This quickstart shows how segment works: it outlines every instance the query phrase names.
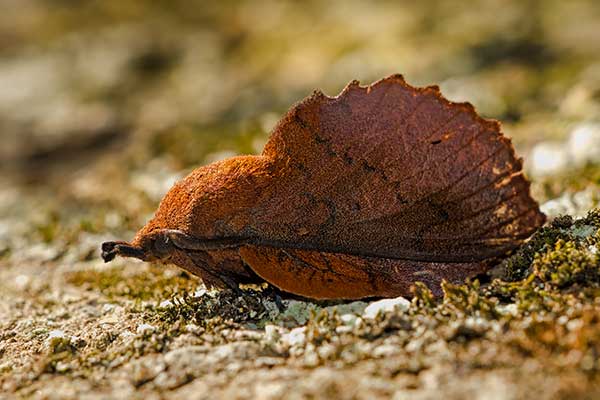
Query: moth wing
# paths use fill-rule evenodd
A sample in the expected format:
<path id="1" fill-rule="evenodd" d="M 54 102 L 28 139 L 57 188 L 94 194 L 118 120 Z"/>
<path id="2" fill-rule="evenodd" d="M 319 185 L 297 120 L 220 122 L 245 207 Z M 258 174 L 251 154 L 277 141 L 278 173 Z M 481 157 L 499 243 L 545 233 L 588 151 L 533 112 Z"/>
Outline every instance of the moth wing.
<path id="1" fill-rule="evenodd" d="M 240 254 L 245 263 L 251 267 L 255 273 L 268 282 L 284 291 L 309 298 L 322 299 L 357 299 L 371 297 L 411 296 L 410 286 L 416 281 L 421 281 L 428 285 L 435 295 L 441 295 L 441 283 L 443 279 L 453 282 L 462 282 L 467 277 L 483 272 L 487 267 L 481 263 L 431 263 L 355 256 L 306 250 L 274 248 L 256 246 L 245 246 L 240 249 Z"/>
<path id="2" fill-rule="evenodd" d="M 469 103 L 453 103 L 442 97 L 437 87 L 415 88 L 405 83 L 401 76 L 393 75 L 364 88 L 356 82 L 350 83 L 338 97 L 331 98 L 317 92 L 292 108 L 275 128 L 261 156 L 272 159 L 273 186 L 256 200 L 255 204 L 242 213 L 246 231 L 258 240 L 284 247 L 311 249 L 329 252 L 435 262 L 470 262 L 498 256 L 515 247 L 542 225 L 545 219 L 529 192 L 529 185 L 510 140 L 503 136 L 498 122 L 480 118 Z"/>

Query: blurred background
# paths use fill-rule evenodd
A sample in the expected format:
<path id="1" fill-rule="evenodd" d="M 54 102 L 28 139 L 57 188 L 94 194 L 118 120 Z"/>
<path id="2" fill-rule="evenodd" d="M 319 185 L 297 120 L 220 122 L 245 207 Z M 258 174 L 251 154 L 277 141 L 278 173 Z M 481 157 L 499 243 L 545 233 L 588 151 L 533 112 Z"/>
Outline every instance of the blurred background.
<path id="1" fill-rule="evenodd" d="M 600 149 L 600 3 L 596 1 L 524 0 L 436 1 L 241 1 L 1 0 L 0 27 L 0 255 L 30 252 L 30 257 L 56 259 L 70 248 L 78 258 L 97 257 L 97 244 L 104 238 L 131 234 L 149 218 L 166 190 L 193 167 L 240 153 L 259 153 L 275 123 L 291 105 L 318 88 L 334 96 L 353 78 L 366 84 L 393 73 L 402 73 L 412 85 L 440 84 L 443 93 L 453 101 L 471 101 L 483 116 L 502 120 L 504 133 L 511 136 L 533 179 L 535 196 L 552 212 L 581 212 L 597 204 Z"/>

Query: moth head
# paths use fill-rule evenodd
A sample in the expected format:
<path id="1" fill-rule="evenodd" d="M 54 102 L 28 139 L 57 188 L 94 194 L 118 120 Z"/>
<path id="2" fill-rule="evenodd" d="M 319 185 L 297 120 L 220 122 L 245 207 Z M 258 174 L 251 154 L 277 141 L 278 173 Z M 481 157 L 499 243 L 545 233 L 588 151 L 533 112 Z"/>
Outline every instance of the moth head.
<path id="1" fill-rule="evenodd" d="M 163 234 L 160 230 L 149 234 L 138 236 L 131 243 L 122 241 L 118 241 L 104 242 L 101 247 L 103 260 L 106 262 L 113 260 L 116 256 L 137 258 L 143 261 L 163 261 L 169 258 L 175 250 L 173 243 L 168 235 Z"/>
<path id="2" fill-rule="evenodd" d="M 102 257 L 106 263 L 118 256 L 137 258 L 144 261 L 168 261 L 176 252 L 184 250 L 203 250 L 204 248 L 197 249 L 199 240 L 235 235 L 240 228 L 222 227 L 219 223 L 239 211 L 249 208 L 253 205 L 265 186 L 269 183 L 270 176 L 265 165 L 269 162 L 257 156 L 240 156 L 198 168 L 185 178 L 174 185 L 167 193 L 161 202 L 154 216 L 137 234 L 131 242 L 114 241 L 102 243 Z"/>

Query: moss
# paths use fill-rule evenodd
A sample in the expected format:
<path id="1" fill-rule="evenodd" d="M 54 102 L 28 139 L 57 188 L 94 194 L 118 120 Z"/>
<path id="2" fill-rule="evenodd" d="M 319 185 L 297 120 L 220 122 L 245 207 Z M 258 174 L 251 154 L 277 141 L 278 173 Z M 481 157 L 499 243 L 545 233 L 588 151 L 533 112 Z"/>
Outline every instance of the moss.
<path id="1" fill-rule="evenodd" d="M 559 238 L 568 239 L 568 234 L 563 231 L 561 227 L 565 226 L 566 219 L 562 218 L 558 218 L 556 224 L 548 227 L 544 227 L 539 230 L 532 236 L 530 240 L 521 247 L 510 257 L 503 262 L 504 279 L 511 282 L 521 280 L 528 276 L 531 272 L 531 265 L 537 253 L 554 244 Z"/>
<path id="2" fill-rule="evenodd" d="M 413 296 L 412 302 L 413 306 L 413 310 L 423 310 L 425 311 L 433 309 L 437 303 L 433 294 L 429 288 L 425 284 L 421 282 L 415 282 L 415 284 L 411 286 L 411 292 Z"/>
<path id="3" fill-rule="evenodd" d="M 537 254 L 532 264 L 535 276 L 544 282 L 546 282 L 558 288 L 564 288 L 575 284 L 596 285 L 600 282 L 600 267 L 598 257 L 586 249 L 583 249 L 572 241 L 565 241 L 560 239 L 555 243 L 554 248 L 550 249 L 544 253 Z"/>
<path id="4" fill-rule="evenodd" d="M 492 319 L 498 318 L 500 314 L 496 309 L 497 303 L 493 298 L 488 298 L 480 290 L 480 285 L 478 280 L 460 285 L 452 284 L 445 281 L 441 284 L 444 294 L 443 304 L 454 311 L 454 313 L 459 312 L 468 315 L 474 315 L 481 316 Z"/>
<path id="5" fill-rule="evenodd" d="M 317 346 L 318 346 L 325 342 L 330 342 L 335 332 L 335 328 L 341 324 L 337 310 L 333 308 L 330 313 L 329 310 L 323 309 L 319 311 L 312 311 L 308 322 L 306 326 L 306 337 L 307 341 Z"/>
<path id="6" fill-rule="evenodd" d="M 519 312 L 528 314 L 540 312 L 562 313 L 565 309 L 565 305 L 593 301 L 600 293 L 600 268 L 596 249 L 600 236 L 598 230 L 600 219 L 600 213 L 597 209 L 591 211 L 586 217 L 575 221 L 568 216 L 556 218 L 549 226 L 541 229 L 511 257 L 501 265 L 505 268 L 504 279 L 497 279 L 482 290 L 486 297 L 493 297 L 502 302 L 516 303 Z"/>
<path id="7" fill-rule="evenodd" d="M 277 311 L 275 292 L 270 287 L 246 287 L 242 293 L 232 291 L 206 292 L 199 296 L 189 296 L 198 281 L 175 274 L 173 269 L 153 267 L 126 276 L 120 270 L 83 271 L 69 275 L 70 283 L 92 290 L 100 290 L 109 296 L 160 300 L 171 299 L 164 307 L 138 303 L 131 310 L 141 322 L 152 324 L 156 329 L 140 332 L 131 342 L 121 342 L 111 335 L 99 338 L 80 351 L 68 350 L 49 355 L 44 359 L 43 372 L 58 373 L 90 377 L 148 354 L 168 352 L 179 339 L 188 344 L 213 346 L 239 340 L 234 333 L 241 328 L 254 329 L 268 323 L 284 324 L 281 315 L 309 315 L 305 331 L 305 344 L 298 349 L 289 350 L 279 342 L 261 347 L 261 352 L 309 367 L 334 364 L 348 366 L 361 361 L 387 358 L 395 371 L 414 373 L 430 367 L 436 360 L 438 349 L 451 349 L 453 357 L 472 368 L 488 368 L 508 362 L 518 364 L 532 358 L 549 362 L 560 359 L 581 371 L 595 373 L 600 366 L 593 356 L 599 352 L 600 324 L 584 310 L 594 311 L 594 290 L 600 290 L 592 268 L 590 246 L 598 243 L 598 212 L 580 220 L 561 218 L 539 232 L 515 253 L 526 254 L 531 261 L 523 264 L 523 278 L 519 280 L 496 279 L 490 283 L 468 282 L 461 284 L 442 283 L 444 299 L 436 299 L 424 283 L 416 283 L 412 289 L 414 295 L 409 313 L 391 312 L 372 320 L 357 319 L 360 323 L 346 325 L 336 310 L 311 302 L 291 301 L 288 312 Z M 487 350 L 500 356 L 499 361 L 485 359 Z"/>
<path id="8" fill-rule="evenodd" d="M 590 210 L 585 218 L 578 223 L 580 224 L 588 224 L 600 229 L 600 208 L 595 208 L 597 209 Z"/>
<path id="9" fill-rule="evenodd" d="M 39 223 L 36 227 L 36 231 L 41 238 L 44 243 L 51 243 L 58 237 L 61 230 L 60 216 L 56 211 L 52 210 L 48 214 L 46 219 L 43 223 Z"/>
<path id="10" fill-rule="evenodd" d="M 596 209 L 589 212 L 585 218 L 574 221 L 572 217 L 568 216 L 560 216 L 556 218 L 547 226 L 540 229 L 522 246 L 510 257 L 502 261 L 503 279 L 510 282 L 514 282 L 524 279 L 533 272 L 532 268 L 534 260 L 539 254 L 544 253 L 555 246 L 558 241 L 561 240 L 566 242 L 571 241 L 593 244 L 589 239 L 594 231 L 600 229 L 600 209 Z M 594 234 L 597 238 L 598 233 Z"/>
<path id="11" fill-rule="evenodd" d="M 65 279 L 70 284 L 90 290 L 98 290 L 111 299 L 122 297 L 137 300 L 159 300 L 171 297 L 175 293 L 182 291 L 186 292 L 195 290 L 200 284 L 198 279 L 190 276 L 184 271 L 176 270 L 171 267 L 157 266 L 144 266 L 138 273 L 125 275 L 121 269 L 117 268 L 85 270 L 67 273 Z"/>
<path id="12" fill-rule="evenodd" d="M 272 310 L 266 303 L 276 303 L 275 293 L 269 290 L 260 290 L 248 289 L 243 291 L 243 297 L 234 291 L 225 290 L 217 292 L 206 293 L 199 297 L 192 297 L 184 292 L 182 297 L 174 298 L 171 306 L 156 309 L 146 313 L 147 319 L 169 325 L 179 322 L 184 323 L 193 323 L 204 328 L 209 328 L 225 321 L 241 324 L 261 324 L 270 314 Z"/>

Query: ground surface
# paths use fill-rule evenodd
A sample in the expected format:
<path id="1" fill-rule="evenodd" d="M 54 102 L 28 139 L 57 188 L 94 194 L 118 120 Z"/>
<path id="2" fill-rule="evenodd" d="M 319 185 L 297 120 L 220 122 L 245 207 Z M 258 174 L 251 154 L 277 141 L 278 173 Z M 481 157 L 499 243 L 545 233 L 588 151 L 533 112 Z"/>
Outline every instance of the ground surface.
<path id="1" fill-rule="evenodd" d="M 106 239 L 129 238 L 149 218 L 166 190 L 192 167 L 234 154 L 259 152 L 273 124 L 289 106 L 318 87 L 333 96 L 352 78 L 366 83 L 399 71 L 414 85 L 438 83 L 449 99 L 473 101 L 482 115 L 502 120 L 504 133 L 511 136 L 533 182 L 533 193 L 551 218 L 564 213 L 583 218 L 598 205 L 600 178 L 600 47 L 600 9 L 595 2 L 524 2 L 482 1 L 475 5 L 433 2 L 321 3 L 244 2 L 211 6 L 186 2 L 83 2 L 76 8 L 69 2 L 10 0 L 0 16 L 0 329 L 0 398 L 396 398 L 471 398 L 496 399 L 600 398 L 600 277 L 599 268 L 600 217 L 597 210 L 581 221 L 560 217 L 478 282 L 445 287 L 445 299 L 434 301 L 422 287 L 416 286 L 414 300 L 396 299 L 397 308 L 376 315 L 382 303 L 319 304 L 288 300 L 280 311 L 268 288 L 247 288 L 242 297 L 229 292 L 206 292 L 199 281 L 175 268 L 122 260 L 103 265 L 97 246 Z"/>

